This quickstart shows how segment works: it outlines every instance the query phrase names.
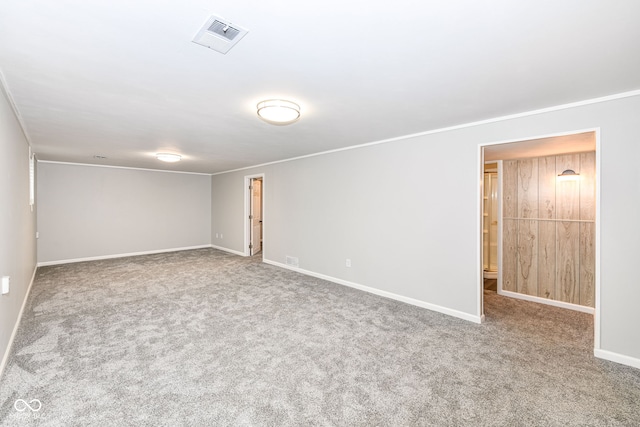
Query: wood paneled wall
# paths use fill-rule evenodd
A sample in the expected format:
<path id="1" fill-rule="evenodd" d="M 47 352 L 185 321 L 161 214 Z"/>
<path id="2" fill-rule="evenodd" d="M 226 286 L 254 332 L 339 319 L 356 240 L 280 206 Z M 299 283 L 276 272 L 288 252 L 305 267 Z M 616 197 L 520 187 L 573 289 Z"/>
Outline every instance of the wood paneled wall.
<path id="1" fill-rule="evenodd" d="M 595 294 L 595 152 L 582 153 L 503 161 L 503 233 L 502 286 L 503 290 L 576 304 L 593 307 Z M 581 175 L 577 181 L 559 181 L 556 177 L 566 169 L 572 169 Z"/>

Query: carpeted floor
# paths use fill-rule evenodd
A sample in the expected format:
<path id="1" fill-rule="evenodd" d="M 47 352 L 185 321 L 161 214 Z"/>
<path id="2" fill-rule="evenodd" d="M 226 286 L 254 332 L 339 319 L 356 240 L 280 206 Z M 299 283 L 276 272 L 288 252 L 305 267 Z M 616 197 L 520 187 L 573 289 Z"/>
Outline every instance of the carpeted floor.
<path id="1" fill-rule="evenodd" d="M 39 268 L 8 365 L 0 382 L 0 424 L 4 426 L 121 426 L 371 426 L 640 426 L 640 370 L 593 358 L 592 316 L 504 297 L 485 291 L 486 323 L 478 325 L 267 265 L 254 258 L 244 258 L 209 249 L 198 250 Z M 41 401 L 40 411 L 16 410 L 16 400 Z"/>

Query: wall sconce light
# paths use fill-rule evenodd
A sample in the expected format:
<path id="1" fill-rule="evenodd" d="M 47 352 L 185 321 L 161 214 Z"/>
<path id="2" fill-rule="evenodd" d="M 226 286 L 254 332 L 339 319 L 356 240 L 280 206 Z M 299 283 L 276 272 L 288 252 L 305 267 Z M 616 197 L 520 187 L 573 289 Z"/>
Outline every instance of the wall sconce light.
<path id="1" fill-rule="evenodd" d="M 561 181 L 575 181 L 579 179 L 580 175 L 573 170 L 569 169 L 567 169 L 562 172 L 562 173 L 558 175 L 558 180 Z"/>
<path id="2" fill-rule="evenodd" d="M 287 125 L 296 122 L 300 117 L 300 106 L 294 102 L 278 99 L 264 100 L 257 104 L 257 115 L 264 121 L 273 125 Z"/>
<path id="3" fill-rule="evenodd" d="M 159 153 L 155 155 L 157 159 L 165 162 L 177 162 L 181 160 L 181 156 L 176 154 L 163 153 Z"/>

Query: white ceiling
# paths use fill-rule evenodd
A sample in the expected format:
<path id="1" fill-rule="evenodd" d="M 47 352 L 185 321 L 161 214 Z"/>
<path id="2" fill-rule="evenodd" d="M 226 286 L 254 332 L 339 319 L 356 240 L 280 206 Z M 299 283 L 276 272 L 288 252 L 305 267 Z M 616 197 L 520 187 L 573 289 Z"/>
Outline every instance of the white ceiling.
<path id="1" fill-rule="evenodd" d="M 222 0 L 214 2 L 201 0 L 77 0 L 3 0 L 0 15 L 0 67 L 39 159 L 211 173 L 360 144 L 622 92 L 640 89 L 640 0 L 536 0 L 376 1 Z M 250 31 L 226 56 L 190 42 L 204 22 L 215 13 Z M 257 119 L 255 106 L 259 100 L 281 96 L 302 105 L 302 119 L 291 126 L 271 126 Z M 152 154 L 163 151 L 177 152 L 185 157 L 177 164 L 159 163 Z"/>
<path id="2" fill-rule="evenodd" d="M 485 146 L 484 151 L 484 158 L 485 162 L 499 160 L 506 160 L 548 156 L 575 153 L 588 152 L 596 150 L 596 136 L 594 131 L 550 137 Z"/>

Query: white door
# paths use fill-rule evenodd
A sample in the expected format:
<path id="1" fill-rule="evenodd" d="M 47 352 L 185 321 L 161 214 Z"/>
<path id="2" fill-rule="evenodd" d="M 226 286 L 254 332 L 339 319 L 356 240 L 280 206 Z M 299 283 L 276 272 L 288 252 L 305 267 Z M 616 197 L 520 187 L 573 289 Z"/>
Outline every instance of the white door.
<path id="1" fill-rule="evenodd" d="M 251 255 L 255 255 L 262 250 L 262 179 L 252 179 L 251 190 L 251 228 L 250 251 Z"/>

